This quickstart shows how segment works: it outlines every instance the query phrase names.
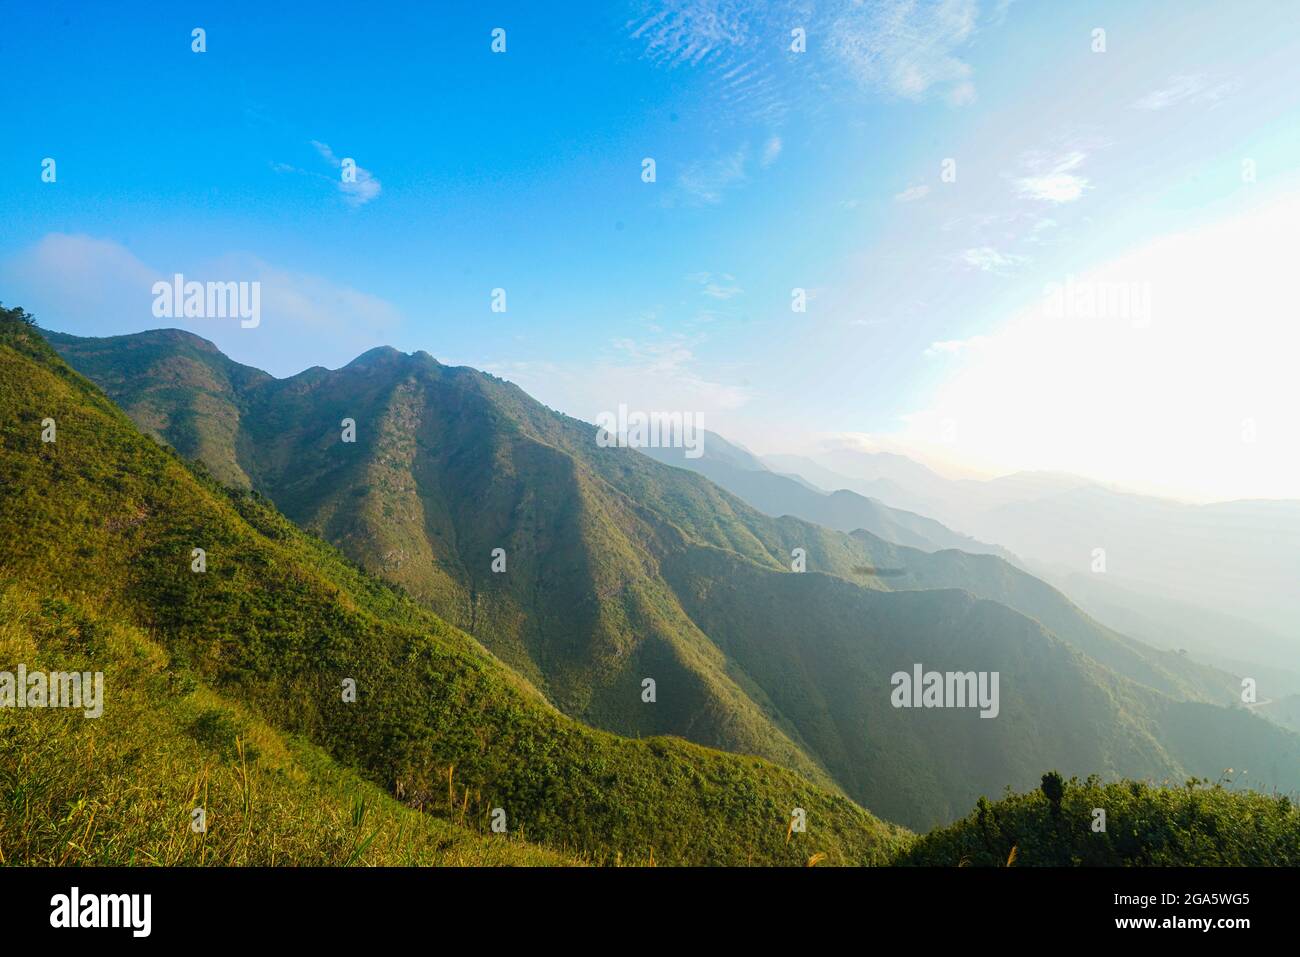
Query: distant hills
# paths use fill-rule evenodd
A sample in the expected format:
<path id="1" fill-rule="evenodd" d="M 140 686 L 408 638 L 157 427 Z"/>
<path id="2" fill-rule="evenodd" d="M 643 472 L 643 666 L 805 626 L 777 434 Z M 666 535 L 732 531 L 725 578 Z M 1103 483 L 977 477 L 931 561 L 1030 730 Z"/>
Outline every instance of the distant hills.
<path id="1" fill-rule="evenodd" d="M 1183 649 L 1206 662 L 1257 679 L 1261 700 L 1300 692 L 1300 563 L 1300 501 L 1247 501 L 1192 505 L 1119 491 L 1079 477 L 1058 473 L 1026 472 L 986 481 L 948 479 L 900 455 L 840 448 L 816 457 L 772 456 L 763 461 L 773 469 L 794 472 L 822 489 L 847 489 L 899 508 L 916 510 L 965 533 L 1008 547 L 1030 570 L 1060 586 L 1096 618 L 1158 647 Z M 1093 571 L 1094 549 L 1104 549 L 1105 572 Z"/>
<path id="2" fill-rule="evenodd" d="M 1014 555 L 999 546 L 990 545 L 952 531 L 936 521 L 914 513 L 886 506 L 875 500 L 845 489 L 826 493 L 796 475 L 780 474 L 771 470 L 760 460 L 714 433 L 706 432 L 701 456 L 689 459 L 679 447 L 646 448 L 641 451 L 660 462 L 697 472 L 765 514 L 772 516 L 790 515 L 835 530 L 851 532 L 861 529 L 889 543 L 931 551 L 953 548 L 975 554 L 993 554 L 1014 562 Z"/>
<path id="3" fill-rule="evenodd" d="M 970 541 L 933 521 L 857 497 L 841 498 L 858 529 L 848 532 L 787 514 L 777 517 L 745 502 L 771 493 L 771 508 L 825 506 L 808 484 L 753 468 L 741 450 L 703 460 L 716 479 L 665 464 L 631 449 L 598 447 L 593 426 L 552 412 L 509 383 L 472 369 L 445 367 L 426 354 L 374 349 L 340 370 L 313 369 L 281 381 L 233 362 L 197 336 L 170 330 L 98 340 L 48 334 L 66 360 L 97 383 L 143 430 L 200 462 L 223 484 L 256 490 L 297 524 L 325 538 L 366 569 L 403 587 L 425 608 L 470 634 L 571 718 L 627 736 L 674 735 L 727 751 L 758 755 L 915 829 L 956 819 L 982 793 L 1033 786 L 1045 769 L 1178 780 L 1245 767 L 1258 787 L 1300 785 L 1300 739 L 1235 706 L 1238 679 L 1171 651 L 1159 651 L 1099 625 L 1056 590 L 995 554 L 971 554 L 948 543 Z M 890 705 L 890 676 L 919 664 L 942 671 L 999 671 L 1002 709 L 994 721 L 961 709 L 899 710 Z M 844 839 L 860 852 L 875 839 L 865 817 L 862 838 Z M 642 699 L 647 677 L 654 680 L 654 703 Z M 346 419 L 354 424 L 356 442 L 343 441 Z M 807 572 L 791 571 L 801 549 Z"/>

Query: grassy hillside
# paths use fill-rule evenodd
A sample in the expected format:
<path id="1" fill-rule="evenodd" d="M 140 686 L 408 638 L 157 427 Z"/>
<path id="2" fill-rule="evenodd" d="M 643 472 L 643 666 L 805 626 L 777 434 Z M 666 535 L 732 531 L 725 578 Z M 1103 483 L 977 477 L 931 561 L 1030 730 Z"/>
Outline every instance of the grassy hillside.
<path id="1" fill-rule="evenodd" d="M 0 330 L 0 567 L 21 594 L 70 603 L 113 628 L 138 628 L 166 654 L 168 680 L 194 681 L 282 734 L 301 737 L 412 805 L 482 828 L 494 808 L 504 808 L 510 834 L 598 862 L 725 863 L 802 863 L 819 852 L 829 864 L 883 862 L 905 837 L 841 796 L 760 759 L 720 753 L 675 739 L 630 740 L 584 727 L 553 709 L 540 694 L 469 637 L 346 562 L 330 547 L 305 535 L 256 494 L 225 490 L 140 433 L 96 388 L 61 362 L 38 334 L 9 318 Z M 807 833 L 787 834 L 795 807 L 807 811 Z M 120 682 L 111 661 L 104 663 L 110 708 Z M 22 761 L 16 744 L 5 748 L 0 764 L 9 769 Z M 42 419 L 57 422 L 57 442 L 41 442 Z M 340 691 L 346 678 L 357 682 L 357 701 L 345 704 Z M 207 571 L 191 571 L 193 548 L 206 549 Z"/>
<path id="2" fill-rule="evenodd" d="M 151 338 L 121 336 L 98 340 L 48 334 L 53 342 L 77 342 L 87 367 L 95 369 L 94 380 L 129 415 L 142 431 L 160 438 L 189 459 L 202 461 L 218 480 L 233 487 L 250 488 L 251 482 L 238 462 L 237 447 L 240 435 L 239 396 L 258 384 L 274 381 L 270 375 L 233 362 L 207 341 L 174 329 L 151 334 Z"/>
<path id="3" fill-rule="evenodd" d="M 315 369 L 285 380 L 262 379 L 184 333 L 164 332 L 100 341 L 51 336 L 68 357 L 112 388 L 145 422 L 175 417 L 165 384 L 180 355 L 228 384 L 239 428 L 229 457 L 288 515 L 472 634 L 572 717 L 628 735 L 674 734 L 727 750 L 762 755 L 917 828 L 952 819 L 990 788 L 1030 785 L 1045 767 L 1146 778 L 1211 773 L 1249 758 L 1262 786 L 1300 784 L 1300 762 L 1263 761 L 1270 753 L 1293 754 L 1299 740 L 1223 708 L 1195 710 L 1196 726 L 1215 729 L 1207 736 L 1162 738 L 1160 721 L 1171 701 L 1231 701 L 1231 677 L 1103 629 L 1051 587 L 994 556 L 906 549 L 864 532 L 844 534 L 796 519 L 765 516 L 702 477 L 626 449 L 597 447 L 592 426 L 550 411 L 510 384 L 470 369 L 444 367 L 428 356 L 376 348 L 337 372 Z M 890 709 L 889 675 L 918 661 L 930 668 L 1000 670 L 1015 701 L 1003 717 L 954 730 L 972 714 Z M 950 588 L 999 602 L 1021 614 L 952 598 Z M 791 551 L 804 548 L 810 575 L 790 574 Z M 340 421 L 357 422 L 356 443 L 341 442 Z M 657 702 L 641 701 L 643 678 L 657 681 Z M 507 570 L 491 571 L 495 548 L 505 549 Z M 118 370 L 118 353 L 132 357 L 125 377 Z"/>
<path id="4" fill-rule="evenodd" d="M 0 663 L 7 669 L 22 661 L 30 671 L 106 671 L 111 702 L 97 720 L 63 709 L 0 710 L 0 863 L 39 865 L 495 866 L 564 864 L 569 858 L 508 835 L 485 834 L 451 807 L 444 819 L 405 806 L 299 737 L 282 734 L 237 703 L 215 693 L 190 672 L 176 671 L 163 649 L 136 628 L 107 621 L 66 600 L 39 596 L 13 583 L 0 594 Z M 206 812 L 202 833 L 190 828 L 194 808 Z"/>
<path id="5" fill-rule="evenodd" d="M 898 864 L 943 866 L 1161 866 L 1300 866 L 1300 810 L 1291 798 L 1230 789 L 1220 785 L 1191 779 L 1182 787 L 1153 787 L 1142 782 L 1126 781 L 1103 785 L 1094 778 L 1064 780 L 1055 772 L 1044 775 L 1041 788 L 992 802 L 982 798 L 973 813 L 953 825 L 928 833 L 899 856 Z M 1097 810 L 1105 811 L 1104 830 L 1096 829 L 1101 820 Z"/>

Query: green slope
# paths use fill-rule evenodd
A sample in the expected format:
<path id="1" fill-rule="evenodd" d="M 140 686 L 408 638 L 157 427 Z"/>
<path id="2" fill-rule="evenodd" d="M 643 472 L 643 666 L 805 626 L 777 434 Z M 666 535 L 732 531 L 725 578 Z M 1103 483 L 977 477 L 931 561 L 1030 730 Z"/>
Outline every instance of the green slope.
<path id="1" fill-rule="evenodd" d="M 487 834 L 460 817 L 458 806 L 443 819 L 408 808 L 301 738 L 280 733 L 235 702 L 215 693 L 191 673 L 175 670 L 162 648 L 138 629 L 101 618 L 67 600 L 38 596 L 25 586 L 9 585 L 0 595 L 0 666 L 9 669 L 21 661 L 32 671 L 105 671 L 112 700 L 96 720 L 64 709 L 0 710 L 0 863 L 36 865 L 496 866 L 564 864 L 568 858 L 513 837 Z M 198 807 L 205 813 L 203 831 L 192 830 L 192 811 Z"/>
<path id="2" fill-rule="evenodd" d="M 1113 866 L 1300 866 L 1300 808 L 1288 797 L 1243 791 L 1191 779 L 1182 787 L 1153 787 L 1142 782 L 1124 781 L 1104 785 L 1095 779 L 1065 781 L 1055 772 L 1044 775 L 1041 788 L 992 802 L 982 798 L 975 810 L 961 821 L 925 835 L 898 857 L 897 864 L 931 866 Z"/>
<path id="3" fill-rule="evenodd" d="M 830 863 L 881 863 L 904 836 L 844 798 L 759 759 L 723 754 L 675 739 L 630 740 L 586 728 L 551 708 L 539 694 L 466 635 L 345 562 L 332 548 L 301 533 L 257 495 L 226 491 L 147 438 L 93 386 L 58 359 L 37 333 L 6 320 L 0 342 L 0 570 L 26 594 L 70 601 L 116 626 L 140 628 L 161 646 L 178 681 L 188 675 L 281 733 L 300 736 L 412 804 L 447 815 L 448 775 L 460 818 L 484 824 L 494 808 L 504 808 L 511 834 L 590 859 L 682 863 L 802 863 L 818 852 Z M 807 833 L 786 834 L 793 807 L 807 811 Z M 192 548 L 206 548 L 207 572 L 191 572 Z M 350 677 L 359 687 L 356 703 L 342 702 L 341 683 Z M 57 442 L 41 442 L 41 421 L 57 420 Z M 22 759 L 15 747 L 6 747 L 1 764 L 8 769 Z M 110 690 L 118 680 L 105 666 Z"/>

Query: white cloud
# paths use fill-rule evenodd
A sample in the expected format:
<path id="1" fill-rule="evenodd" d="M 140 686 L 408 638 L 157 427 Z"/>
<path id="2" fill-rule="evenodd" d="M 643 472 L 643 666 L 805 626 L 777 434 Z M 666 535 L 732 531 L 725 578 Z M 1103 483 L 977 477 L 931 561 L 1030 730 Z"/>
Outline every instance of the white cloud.
<path id="1" fill-rule="evenodd" d="M 1001 272 L 1026 262 L 1026 257 L 1013 254 L 1002 253 L 990 246 L 983 246 L 966 249 L 960 255 L 961 260 L 969 266 L 987 272 Z"/>
<path id="2" fill-rule="evenodd" d="M 1017 182 L 1018 193 L 1025 198 L 1061 204 L 1078 200 L 1089 186 L 1088 179 L 1073 172 L 1087 159 L 1086 154 L 1080 151 L 1074 151 L 1048 161 L 1034 154 L 1027 158 L 1027 163 L 1031 168 L 1031 175 L 1020 178 Z"/>
<path id="3" fill-rule="evenodd" d="M 168 327 L 182 328 L 212 341 L 233 359 L 279 375 L 291 375 L 313 364 L 340 366 L 371 347 L 390 342 L 401 323 L 401 314 L 391 303 L 328 278 L 281 269 L 246 253 L 233 253 L 211 259 L 146 263 L 125 246 L 111 240 L 81 235 L 50 233 L 33 246 L 0 263 L 0 281 L 14 293 L 13 302 L 26 306 L 43 326 L 80 335 L 107 336 Z M 175 272 L 195 281 L 260 282 L 261 321 L 256 328 L 243 329 L 237 320 L 186 318 L 159 319 L 152 315 L 154 282 L 171 280 Z"/>
<path id="4" fill-rule="evenodd" d="M 778 136 L 772 136 L 766 142 L 755 160 L 749 143 L 744 143 L 731 152 L 698 160 L 687 165 L 677 179 L 677 198 L 689 205 L 719 205 L 729 190 L 743 186 L 750 181 L 751 173 L 756 168 L 765 169 L 774 163 L 782 151 L 782 139 Z"/>
<path id="5" fill-rule="evenodd" d="M 949 105 L 956 107 L 967 105 L 973 102 L 977 99 L 976 89 L 972 81 L 963 81 L 952 88 L 946 98 Z"/>
<path id="6" fill-rule="evenodd" d="M 675 335 L 653 340 L 622 338 L 612 341 L 610 353 L 596 362 L 572 363 L 497 362 L 471 363 L 511 380 L 549 406 L 591 422 L 599 412 L 614 409 L 622 402 L 635 409 L 689 411 L 701 414 L 707 428 L 719 428 L 724 416 L 748 404 L 754 398 L 751 388 L 726 382 L 706 372 L 694 349 L 696 341 Z"/>
<path id="7" fill-rule="evenodd" d="M 644 3 L 645 13 L 629 22 L 629 35 L 650 62 L 668 68 L 697 68 L 713 72 L 719 100 L 754 113 L 778 116 L 789 110 L 789 97 L 824 96 L 827 90 L 841 89 L 846 76 L 858 90 L 878 91 L 913 100 L 941 94 L 953 107 L 969 103 L 976 95 L 971 68 L 961 54 L 976 34 L 980 5 L 974 0 L 835 0 L 815 7 L 803 0 L 779 0 L 758 6 L 733 0 L 669 0 L 658 4 Z M 806 30 L 807 53 L 772 57 L 774 38 L 787 47 L 794 27 Z M 989 22 L 1000 22 L 1000 13 Z"/>
<path id="8" fill-rule="evenodd" d="M 722 300 L 731 299 L 740 294 L 744 291 L 738 286 L 724 286 L 717 283 L 709 283 L 704 286 L 703 293 L 711 298 Z"/>
<path id="9" fill-rule="evenodd" d="M 782 137 L 774 135 L 768 139 L 764 147 L 763 153 L 760 163 L 765 168 L 772 165 L 780 155 L 783 147 Z"/>
<path id="10" fill-rule="evenodd" d="M 652 61 L 667 66 L 696 65 L 707 59 L 743 46 L 749 37 L 748 25 L 754 18 L 744 3 L 724 0 L 670 0 L 636 23 L 631 32 L 631 38 L 644 44 L 644 55 Z"/>
<path id="11" fill-rule="evenodd" d="M 930 185 L 914 185 L 894 195 L 894 200 L 901 203 L 906 203 L 916 201 L 921 199 L 930 193 Z"/>
<path id="12" fill-rule="evenodd" d="M 732 275 L 728 273 L 715 274 L 708 272 L 698 272 L 687 275 L 687 280 L 700 285 L 702 294 L 711 298 L 719 300 L 727 300 L 742 294 L 744 290 L 736 284 Z"/>
<path id="13" fill-rule="evenodd" d="M 743 184 L 749 179 L 746 170 L 750 150 L 745 146 L 729 154 L 696 162 L 688 166 L 678 178 L 678 188 L 689 202 L 708 205 L 720 204 L 727 190 Z"/>
<path id="14" fill-rule="evenodd" d="M 991 17 L 991 23 L 995 25 L 999 25 L 1004 22 L 1011 7 L 1017 0 L 998 0 Z"/>
<path id="15" fill-rule="evenodd" d="M 5 302 L 24 305 L 43 327 L 64 331 L 94 330 L 97 322 L 108 331 L 89 334 L 130 331 L 146 327 L 137 324 L 152 317 L 152 283 L 166 277 L 139 260 L 127 247 L 114 241 L 81 234 L 49 233 L 34 245 L 11 256 L 0 265 L 0 275 L 6 289 Z"/>
<path id="16" fill-rule="evenodd" d="M 863 86 L 880 87 L 906 99 L 919 99 L 936 88 L 948 88 L 948 101 L 957 106 L 974 98 L 971 67 L 956 54 L 968 43 L 977 28 L 978 4 L 973 0 L 939 0 L 935 3 L 912 0 L 884 0 L 869 4 L 847 4 L 840 7 L 827 43 L 832 51 Z"/>
<path id="17" fill-rule="evenodd" d="M 338 178 L 337 184 L 346 201 L 354 207 L 358 207 L 374 199 L 380 194 L 382 187 L 380 181 L 368 170 L 356 164 L 355 171 L 355 180 L 345 181 L 341 174 Z M 312 144 L 323 158 L 336 169 L 342 169 L 343 159 L 336 157 L 328 144 L 313 140 Z"/>
<path id="18" fill-rule="evenodd" d="M 943 340 L 933 342 L 924 351 L 924 355 L 931 357 L 948 354 L 955 355 L 964 351 L 978 346 L 987 340 L 982 336 L 974 336 L 967 339 Z"/>
<path id="19" fill-rule="evenodd" d="M 1237 88 L 1237 83 L 1232 80 L 1214 80 L 1204 74 L 1172 76 L 1165 86 L 1145 95 L 1132 104 L 1133 108 L 1150 111 L 1158 111 L 1184 102 L 1217 104 Z"/>

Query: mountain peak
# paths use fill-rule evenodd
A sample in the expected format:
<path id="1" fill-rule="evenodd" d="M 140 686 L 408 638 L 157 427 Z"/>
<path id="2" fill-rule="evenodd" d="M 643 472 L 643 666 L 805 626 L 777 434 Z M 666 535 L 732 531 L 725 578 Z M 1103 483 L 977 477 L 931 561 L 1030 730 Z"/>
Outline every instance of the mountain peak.
<path id="1" fill-rule="evenodd" d="M 344 367 L 349 368 L 357 366 L 371 365 L 386 362 L 394 361 L 403 357 L 403 353 L 391 346 L 383 345 L 368 350 L 355 358 Z"/>
<path id="2" fill-rule="evenodd" d="M 404 353 L 394 347 L 387 345 L 383 345 L 372 348 L 361 354 L 347 364 L 344 368 L 372 366 L 382 364 L 405 363 L 437 367 L 441 364 L 429 353 L 423 350 L 418 350 L 412 353 Z"/>

